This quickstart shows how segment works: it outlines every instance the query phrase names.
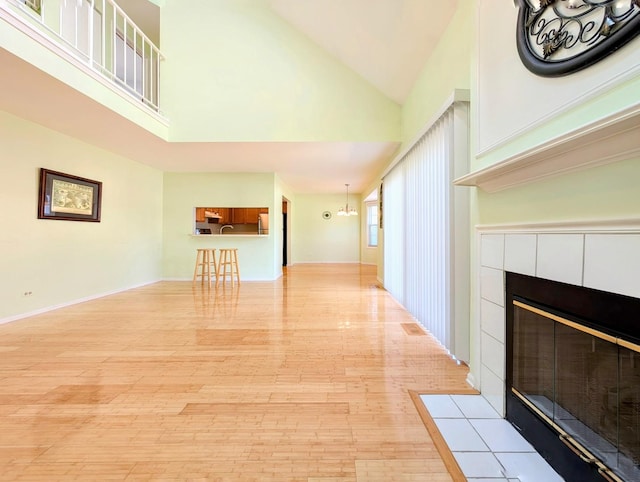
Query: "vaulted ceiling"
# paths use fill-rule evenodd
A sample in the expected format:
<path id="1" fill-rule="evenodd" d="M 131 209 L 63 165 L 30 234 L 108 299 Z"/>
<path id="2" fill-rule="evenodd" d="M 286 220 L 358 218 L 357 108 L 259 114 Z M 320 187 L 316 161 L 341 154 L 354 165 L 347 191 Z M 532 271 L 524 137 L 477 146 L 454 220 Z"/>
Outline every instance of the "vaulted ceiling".
<path id="1" fill-rule="evenodd" d="M 331 0 L 311 1 L 289 0 L 269 0 L 271 8 L 279 15 L 376 87 L 387 96 L 402 105 L 418 77 L 422 67 L 445 30 L 456 8 L 456 0 L 439 1 L 427 0 Z"/>

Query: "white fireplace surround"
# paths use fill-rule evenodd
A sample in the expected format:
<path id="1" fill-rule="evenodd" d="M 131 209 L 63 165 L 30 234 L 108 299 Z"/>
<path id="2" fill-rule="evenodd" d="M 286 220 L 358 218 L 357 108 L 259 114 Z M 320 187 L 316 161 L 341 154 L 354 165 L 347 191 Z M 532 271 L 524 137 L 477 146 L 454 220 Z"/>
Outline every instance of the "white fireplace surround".
<path id="1" fill-rule="evenodd" d="M 472 368 L 469 378 L 470 383 L 480 389 L 482 394 L 497 411 L 504 416 L 505 412 L 505 301 L 504 273 L 508 271 L 640 298 L 640 219 L 617 220 L 547 224 L 476 226 L 479 254 L 477 302 L 480 314 L 476 322 L 474 350 L 477 369 Z"/>

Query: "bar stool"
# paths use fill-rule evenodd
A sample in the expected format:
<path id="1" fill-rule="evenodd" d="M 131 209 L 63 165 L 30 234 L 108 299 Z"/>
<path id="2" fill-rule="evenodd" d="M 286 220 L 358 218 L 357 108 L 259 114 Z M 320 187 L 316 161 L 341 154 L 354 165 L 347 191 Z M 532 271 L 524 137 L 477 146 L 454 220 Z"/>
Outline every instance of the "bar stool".
<path id="1" fill-rule="evenodd" d="M 215 249 L 203 248 L 197 250 L 197 254 L 195 267 L 194 271 L 193 282 L 195 284 L 200 276 L 200 282 L 204 283 L 207 282 L 209 287 L 211 287 L 212 276 L 216 276 L 216 282 L 218 272 L 215 254 Z"/>
<path id="2" fill-rule="evenodd" d="M 237 248 L 231 248 L 227 249 L 219 249 L 220 252 L 217 269 L 218 268 L 216 279 L 216 288 L 222 278 L 223 285 L 226 281 L 227 275 L 229 275 L 232 288 L 235 280 L 240 285 L 240 278 L 238 261 Z"/>

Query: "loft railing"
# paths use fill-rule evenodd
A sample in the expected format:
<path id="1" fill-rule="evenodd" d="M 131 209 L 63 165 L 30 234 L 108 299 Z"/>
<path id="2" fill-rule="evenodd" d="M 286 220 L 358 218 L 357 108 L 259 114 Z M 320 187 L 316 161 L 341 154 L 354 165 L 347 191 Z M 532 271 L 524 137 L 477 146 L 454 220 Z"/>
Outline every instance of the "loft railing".
<path id="1" fill-rule="evenodd" d="M 145 34 L 113 0 L 7 0 L 23 11 L 29 13 L 29 17 L 93 69 L 106 77 L 152 110 L 160 113 L 160 69 L 163 56 L 160 51 Z"/>

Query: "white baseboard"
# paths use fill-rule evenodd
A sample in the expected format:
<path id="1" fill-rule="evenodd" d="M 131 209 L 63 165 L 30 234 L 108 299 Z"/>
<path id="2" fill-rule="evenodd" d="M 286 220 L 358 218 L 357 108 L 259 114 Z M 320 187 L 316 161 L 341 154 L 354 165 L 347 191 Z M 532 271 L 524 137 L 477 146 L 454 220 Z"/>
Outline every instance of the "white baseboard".
<path id="1" fill-rule="evenodd" d="M 479 391 L 480 391 L 474 376 L 471 372 L 469 372 L 466 378 L 466 382 L 473 388 Z"/>
<path id="2" fill-rule="evenodd" d="M 162 279 L 158 279 L 151 281 L 139 284 L 108 292 L 101 293 L 63 303 L 42 308 L 32 311 L 10 316 L 11 317 L 0 318 L 0 325 L 37 315 L 56 310 L 62 308 L 85 302 L 101 298 L 126 291 L 159 282 Z"/>
<path id="3" fill-rule="evenodd" d="M 273 278 L 266 278 L 262 279 L 254 278 L 249 279 L 240 277 L 242 282 L 265 282 L 274 281 L 280 278 L 281 274 L 280 273 L 277 277 Z M 185 278 L 177 278 L 167 277 L 157 281 L 178 282 L 193 282 L 193 277 Z M 212 279 L 212 283 L 215 283 L 215 279 L 216 278 Z M 197 282 L 199 283 L 202 281 L 198 280 Z M 228 277 L 227 280 L 228 282 Z"/>

